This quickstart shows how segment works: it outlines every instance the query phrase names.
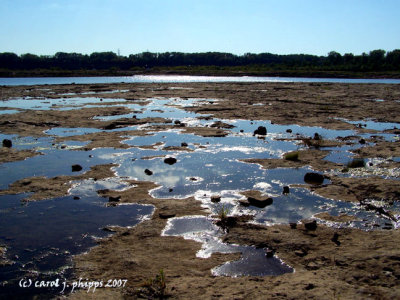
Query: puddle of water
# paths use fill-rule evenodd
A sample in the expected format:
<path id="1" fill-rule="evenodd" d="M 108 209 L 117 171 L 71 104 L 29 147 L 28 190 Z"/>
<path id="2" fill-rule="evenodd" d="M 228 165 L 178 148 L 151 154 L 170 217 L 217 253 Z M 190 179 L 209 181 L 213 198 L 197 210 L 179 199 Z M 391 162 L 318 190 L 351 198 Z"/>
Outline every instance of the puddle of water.
<path id="1" fill-rule="evenodd" d="M 52 109 L 61 110 L 67 110 L 78 109 L 85 105 L 99 103 L 127 102 L 127 99 L 120 99 L 102 98 L 102 99 L 94 97 L 78 98 L 59 98 L 55 99 L 45 98 L 33 98 L 27 97 L 23 98 L 4 100 L 0 100 L 0 106 L 4 106 L 10 108 L 26 109 L 41 110 L 48 110 Z"/>
<path id="2" fill-rule="evenodd" d="M 216 268 L 212 269 L 212 274 L 216 276 L 230 276 L 234 277 L 241 276 L 255 276 L 278 275 L 286 273 L 292 273 L 294 269 L 283 263 L 277 256 L 268 258 L 267 259 L 265 249 L 257 249 L 251 246 L 242 246 L 223 243 L 219 238 L 224 233 L 213 223 L 212 219 L 202 216 L 190 216 L 192 217 L 170 218 L 162 234 L 163 236 L 181 236 L 187 239 L 191 239 L 202 243 L 202 249 L 196 255 L 197 257 L 206 258 L 210 257 L 214 253 L 241 253 L 241 257 L 239 260 L 228 262 Z"/>
<path id="3" fill-rule="evenodd" d="M 71 256 L 85 251 L 96 244 L 96 238 L 106 237 L 110 233 L 101 229 L 107 226 L 115 225 L 127 227 L 135 225 L 154 212 L 152 206 L 135 204 L 112 207 L 105 207 L 106 200 L 97 196 L 91 197 L 82 196 L 81 200 L 73 200 L 73 196 L 69 196 L 36 202 L 31 202 L 21 206 L 21 200 L 28 195 L 20 194 L 0 196 L 1 209 L 0 228 L 0 243 L 7 246 L 7 257 L 15 263 L 11 265 L 3 267 L 0 273 L 0 281 L 6 284 L 2 288 L 2 293 L 16 296 L 27 291 L 18 287 L 18 280 L 25 277 L 35 280 L 54 280 L 58 277 L 62 281 L 71 274 Z M 29 291 L 31 293 L 58 294 L 61 290 L 38 289 Z"/>

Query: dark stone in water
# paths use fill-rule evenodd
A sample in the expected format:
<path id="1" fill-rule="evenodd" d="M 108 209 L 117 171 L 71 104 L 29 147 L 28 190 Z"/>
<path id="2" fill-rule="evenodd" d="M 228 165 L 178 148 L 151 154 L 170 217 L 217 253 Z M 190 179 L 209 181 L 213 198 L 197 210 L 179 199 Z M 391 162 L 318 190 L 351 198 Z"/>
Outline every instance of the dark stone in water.
<path id="1" fill-rule="evenodd" d="M 244 200 L 240 200 L 239 202 L 241 206 L 247 207 L 251 205 L 250 204 L 249 202 Z"/>
<path id="2" fill-rule="evenodd" d="M 80 164 L 74 164 L 76 165 L 72 165 L 72 172 L 78 172 L 82 170 L 82 166 L 78 165 Z"/>
<path id="3" fill-rule="evenodd" d="M 292 133 L 292 129 L 287 129 L 286 132 L 288 133 Z"/>
<path id="4" fill-rule="evenodd" d="M 110 196 L 109 198 L 109 202 L 119 202 L 121 198 L 121 196 L 118 196 L 114 197 Z"/>
<path id="5" fill-rule="evenodd" d="M 324 180 L 324 176 L 322 174 L 310 172 L 308 173 L 306 173 L 304 177 L 304 181 L 309 184 L 322 184 Z"/>
<path id="6" fill-rule="evenodd" d="M 73 199 L 76 200 L 80 200 L 80 197 L 78 196 L 74 196 Z"/>
<path id="7" fill-rule="evenodd" d="M 241 129 L 240 132 L 243 133 L 244 131 L 245 130 Z"/>
<path id="8" fill-rule="evenodd" d="M 146 175 L 151 176 L 153 173 L 151 170 L 147 169 L 144 170 L 146 171 L 144 171 Z"/>
<path id="9" fill-rule="evenodd" d="M 275 251 L 271 249 L 267 249 L 265 250 L 266 254 L 266 257 L 269 258 L 273 257 L 275 253 Z"/>
<path id="10" fill-rule="evenodd" d="M 359 142 L 361 144 L 365 144 L 366 143 L 365 139 L 360 139 Z"/>
<path id="11" fill-rule="evenodd" d="M 290 191 L 289 186 L 284 186 L 283 189 L 283 194 L 289 194 Z"/>
<path id="12" fill-rule="evenodd" d="M 273 199 L 269 197 L 264 199 L 259 199 L 252 197 L 248 197 L 248 199 L 247 199 L 250 205 L 260 208 L 265 208 L 267 206 L 271 205 L 273 203 Z"/>
<path id="13" fill-rule="evenodd" d="M 174 124 L 178 125 L 182 123 L 178 120 L 176 120 L 175 119 Z"/>
<path id="14" fill-rule="evenodd" d="M 317 228 L 317 224 L 316 220 L 311 220 L 313 221 L 306 221 L 304 224 L 305 228 L 308 230 L 316 230 Z"/>
<path id="15" fill-rule="evenodd" d="M 262 126 L 260 126 L 254 131 L 254 135 L 265 135 L 267 134 L 267 130 L 266 127 Z"/>
<path id="16" fill-rule="evenodd" d="M 170 187 L 169 192 L 173 192 L 173 189 L 171 188 Z"/>
<path id="17" fill-rule="evenodd" d="M 193 177 L 191 177 L 190 180 L 193 181 L 197 181 L 197 178 Z"/>
<path id="18" fill-rule="evenodd" d="M 188 147 L 188 144 L 186 142 L 182 142 L 181 145 L 181 147 Z"/>
<path id="19" fill-rule="evenodd" d="M 3 147 L 11 148 L 12 146 L 12 141 L 8 139 L 3 139 L 2 143 Z"/>
<path id="20" fill-rule="evenodd" d="M 177 162 L 176 158 L 172 157 L 169 157 L 164 159 L 164 163 L 171 165 L 175 164 Z"/>
<path id="21" fill-rule="evenodd" d="M 314 136 L 314 140 L 321 140 L 322 139 L 320 135 L 317 133 L 315 133 Z"/>
<path id="22" fill-rule="evenodd" d="M 211 196 L 211 202 L 216 203 L 220 202 L 221 201 L 221 197 L 217 195 L 213 196 Z"/>

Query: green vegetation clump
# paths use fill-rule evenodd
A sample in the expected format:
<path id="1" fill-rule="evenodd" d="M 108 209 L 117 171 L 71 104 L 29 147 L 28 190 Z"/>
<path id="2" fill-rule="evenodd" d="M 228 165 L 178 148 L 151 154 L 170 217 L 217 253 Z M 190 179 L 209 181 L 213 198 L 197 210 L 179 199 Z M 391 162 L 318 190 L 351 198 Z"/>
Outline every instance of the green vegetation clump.
<path id="1" fill-rule="evenodd" d="M 299 152 L 297 151 L 293 152 L 290 152 L 285 154 L 284 156 L 285 160 L 294 161 L 298 161 L 299 159 Z"/>
<path id="2" fill-rule="evenodd" d="M 163 269 L 161 269 L 154 279 L 152 278 L 149 279 L 142 283 L 141 287 L 137 292 L 137 293 L 139 297 L 143 297 L 149 299 L 164 299 L 166 296 L 166 287 L 165 274 Z"/>
<path id="3" fill-rule="evenodd" d="M 221 205 L 217 213 L 218 217 L 221 221 L 225 220 L 228 216 L 230 212 L 230 209 L 224 205 Z"/>

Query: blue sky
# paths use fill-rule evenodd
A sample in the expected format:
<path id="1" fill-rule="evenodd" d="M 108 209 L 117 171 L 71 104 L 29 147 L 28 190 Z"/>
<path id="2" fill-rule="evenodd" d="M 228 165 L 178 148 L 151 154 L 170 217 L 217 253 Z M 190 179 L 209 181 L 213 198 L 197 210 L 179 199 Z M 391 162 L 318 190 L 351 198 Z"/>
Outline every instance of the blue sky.
<path id="1" fill-rule="evenodd" d="M 279 54 L 302 53 L 320 55 L 325 55 L 330 51 L 359 54 L 377 49 L 389 51 L 400 48 L 400 0 L 394 0 L 228 0 L 55 0 L 0 0 L 0 52 L 31 53 L 42 55 L 52 55 L 59 51 L 89 54 L 98 51 L 120 51 L 122 56 L 146 51 L 157 52 L 175 51 L 192 52 L 220 51 L 237 54 L 269 52 Z"/>

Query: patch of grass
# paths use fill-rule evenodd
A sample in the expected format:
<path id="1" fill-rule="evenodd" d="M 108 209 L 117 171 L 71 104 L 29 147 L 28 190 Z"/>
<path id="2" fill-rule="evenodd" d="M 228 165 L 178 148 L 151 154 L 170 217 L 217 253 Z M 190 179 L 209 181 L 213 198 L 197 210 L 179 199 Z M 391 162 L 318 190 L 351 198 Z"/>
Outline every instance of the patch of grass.
<path id="1" fill-rule="evenodd" d="M 285 160 L 294 161 L 298 161 L 299 159 L 299 152 L 297 151 L 293 152 L 290 152 L 285 154 L 284 157 Z"/>
<path id="2" fill-rule="evenodd" d="M 154 277 L 156 278 L 151 278 L 147 280 L 141 284 L 141 288 L 137 291 L 137 293 L 139 297 L 143 297 L 149 299 L 162 299 L 166 298 L 166 287 L 165 274 L 163 269 L 160 269 L 159 273 Z"/>
<path id="3" fill-rule="evenodd" d="M 228 216 L 230 212 L 230 211 L 229 207 L 225 207 L 225 205 L 222 205 L 218 210 L 217 214 L 219 219 L 221 220 L 225 220 Z"/>

